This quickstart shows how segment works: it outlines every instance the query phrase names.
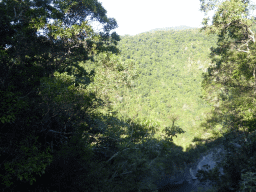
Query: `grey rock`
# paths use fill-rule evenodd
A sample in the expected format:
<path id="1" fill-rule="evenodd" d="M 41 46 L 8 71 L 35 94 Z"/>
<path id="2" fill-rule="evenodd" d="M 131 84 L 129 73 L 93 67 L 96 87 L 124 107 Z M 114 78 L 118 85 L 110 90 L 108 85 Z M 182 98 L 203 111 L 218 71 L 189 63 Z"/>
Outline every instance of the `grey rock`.
<path id="1" fill-rule="evenodd" d="M 176 174 L 176 175 L 171 177 L 171 178 L 167 177 L 158 182 L 157 185 L 158 189 L 163 188 L 161 187 L 170 186 L 168 187 L 173 189 L 169 191 L 175 192 L 179 192 L 181 189 L 185 189 L 184 192 L 189 192 L 193 190 L 197 191 L 198 187 L 202 187 L 205 190 L 212 188 L 212 187 L 209 182 L 205 183 L 204 184 L 200 182 L 196 176 L 198 170 L 210 170 L 214 168 L 216 166 L 217 162 L 221 162 L 224 153 L 225 153 L 223 145 L 212 149 L 207 152 L 206 154 L 202 155 L 194 165 L 187 167 L 183 173 Z M 221 174 L 225 174 L 223 172 L 223 168 L 219 168 Z M 179 186 L 179 189 L 176 187 Z M 205 168 L 207 167 L 208 169 Z"/>
<path id="2" fill-rule="evenodd" d="M 233 146 L 238 148 L 242 148 L 242 146 L 236 143 L 231 142 L 230 144 L 234 145 Z"/>

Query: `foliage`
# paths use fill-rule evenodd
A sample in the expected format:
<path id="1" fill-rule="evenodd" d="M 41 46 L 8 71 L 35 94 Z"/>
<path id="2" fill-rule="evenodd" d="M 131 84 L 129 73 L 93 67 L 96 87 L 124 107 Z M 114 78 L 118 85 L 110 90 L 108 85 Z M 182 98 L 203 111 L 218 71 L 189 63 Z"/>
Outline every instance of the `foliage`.
<path id="1" fill-rule="evenodd" d="M 91 128 L 93 124 L 93 118 L 92 109 L 96 107 L 94 94 L 85 89 L 92 79 L 94 73 L 88 73 L 78 63 L 92 58 L 95 54 L 106 51 L 114 53 L 119 53 L 115 47 L 119 38 L 117 34 L 110 31 L 117 27 L 115 19 L 106 17 L 106 11 L 98 1 L 85 0 L 81 1 L 46 1 L 42 0 L 26 1 L 2 0 L 0 4 L 0 50 L 1 54 L 0 59 L 1 70 L 0 77 L 1 108 L 0 113 L 1 140 L 0 144 L 1 154 L 1 177 L 2 181 L 1 188 L 8 190 L 15 190 L 21 186 L 30 190 L 40 187 L 41 180 L 38 176 L 52 173 L 48 168 L 56 163 L 57 153 L 61 150 L 63 145 L 70 143 L 75 136 Z M 95 33 L 89 24 L 90 20 L 98 21 L 102 26 L 103 30 L 99 33 Z M 80 152 L 92 150 L 89 145 L 91 141 L 88 139 Z M 74 151 L 77 145 L 68 145 L 66 151 Z M 82 132 L 78 132 L 79 128 L 84 128 Z M 79 157 L 81 161 L 86 161 Z M 44 190 L 48 185 L 44 185 Z"/>
<path id="2" fill-rule="evenodd" d="M 242 180 L 240 184 L 240 190 L 241 192 L 250 191 L 254 191 L 256 190 L 255 185 L 255 173 L 249 172 L 245 172 L 247 173 L 242 174 Z"/>
<path id="3" fill-rule="evenodd" d="M 196 135 L 203 131 L 199 128 L 201 119 L 202 120 L 211 107 L 200 97 L 201 93 L 201 74 L 208 66 L 209 61 L 208 56 L 210 52 L 210 47 L 215 45 L 216 41 L 216 36 L 207 36 L 203 33 L 199 33 L 199 29 L 177 30 L 171 29 L 165 30 L 159 29 L 159 30 L 143 33 L 133 36 L 123 36 L 118 46 L 120 50 L 122 61 L 134 61 L 138 73 L 138 77 L 133 80 L 133 89 L 127 89 L 124 87 L 119 87 L 119 90 L 115 91 L 115 96 L 112 100 L 114 109 L 119 112 L 120 116 L 132 118 L 147 119 L 161 123 L 160 131 L 172 125 L 172 120 L 169 118 L 174 114 L 180 116 L 180 120 L 176 123 L 187 131 L 181 137 L 173 138 L 174 142 L 178 145 L 182 145 L 184 149 L 191 144 L 196 130 Z M 160 136 L 160 132 L 155 135 Z"/>
<path id="4" fill-rule="evenodd" d="M 246 176 L 255 172 L 255 153 L 253 153 L 255 140 L 253 139 L 255 134 L 255 106 L 253 106 L 255 98 L 255 35 L 254 29 L 255 25 L 254 18 L 249 14 L 254 8 L 250 1 L 237 0 L 223 1 L 207 1 L 201 0 L 202 11 L 216 10 L 211 24 L 209 26 L 207 17 L 203 22 L 204 26 L 202 29 L 211 34 L 218 34 L 217 48 L 211 48 L 210 57 L 212 61 L 212 65 L 208 68 L 208 72 L 204 74 L 203 87 L 205 91 L 204 98 L 213 104 L 212 113 L 204 125 L 212 129 L 217 126 L 221 125 L 224 135 L 224 139 L 223 143 L 227 152 L 224 159 L 218 166 L 223 167 L 224 175 L 220 176 L 217 168 L 206 173 L 204 171 L 202 178 L 206 178 L 212 180 L 218 188 L 218 191 L 248 191 L 252 190 L 254 184 L 250 182 Z M 238 133 L 242 132 L 243 139 Z"/>
<path id="5" fill-rule="evenodd" d="M 52 160 L 52 156 L 49 152 L 49 148 L 44 152 L 37 148 L 36 141 L 33 143 L 31 143 L 31 134 L 27 139 L 20 144 L 20 152 L 21 150 L 20 156 L 19 156 L 11 162 L 5 162 L 4 164 L 5 170 L 6 170 L 8 174 L 6 175 L 1 175 L 3 178 L 3 183 L 8 187 L 12 185 L 13 184 L 12 180 L 16 178 L 17 176 L 20 181 L 24 180 L 27 181 L 32 185 L 36 180 L 33 174 L 37 174 L 41 176 L 41 175 L 45 173 L 45 168 L 50 164 Z"/>
<path id="6" fill-rule="evenodd" d="M 177 134 L 185 133 L 186 132 L 179 127 L 180 126 L 175 126 L 174 124 L 177 119 L 178 118 L 173 118 L 172 121 L 173 121 L 172 123 L 172 127 L 167 127 L 161 132 L 165 132 L 165 136 L 164 136 L 166 141 L 173 141 L 173 138 L 171 137 L 176 136 L 177 138 Z"/>
<path id="7" fill-rule="evenodd" d="M 254 66 L 254 32 L 250 29 L 252 25 L 253 21 L 249 16 L 249 4 L 242 1 L 226 1 L 217 6 L 218 10 L 213 18 L 213 24 L 209 27 L 206 22 L 203 29 L 210 33 L 214 33 L 219 36 L 218 40 L 217 47 L 213 48 L 210 56 L 212 60 L 212 66 L 208 68 L 208 73 L 204 74 L 203 88 L 208 92 L 205 97 L 208 101 L 212 101 L 214 103 L 213 122 L 215 117 L 219 118 L 218 123 L 222 124 L 224 128 L 228 128 L 239 129 L 239 127 L 245 127 L 253 131 L 252 125 L 251 127 L 249 123 L 253 121 L 254 107 L 249 104 L 254 102 L 255 77 Z M 232 125 L 227 122 L 232 121 Z"/>

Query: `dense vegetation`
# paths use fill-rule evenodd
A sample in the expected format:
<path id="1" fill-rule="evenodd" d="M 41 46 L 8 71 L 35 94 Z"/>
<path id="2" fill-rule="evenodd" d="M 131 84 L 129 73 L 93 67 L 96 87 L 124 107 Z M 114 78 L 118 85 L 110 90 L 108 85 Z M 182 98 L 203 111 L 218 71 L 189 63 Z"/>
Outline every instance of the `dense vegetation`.
<path id="1" fill-rule="evenodd" d="M 205 91 L 204 98 L 213 104 L 213 109 L 210 117 L 204 125 L 208 128 L 216 126 L 220 126 L 222 130 L 226 132 L 223 142 L 227 153 L 224 160 L 220 163 L 224 169 L 224 175 L 220 177 L 218 171 L 214 170 L 209 173 L 204 173 L 204 178 L 210 179 L 217 187 L 218 191 L 255 191 L 255 170 L 256 155 L 255 152 L 255 104 L 255 68 L 255 18 L 250 15 L 251 11 L 256 7 L 252 5 L 250 1 L 243 0 L 217 1 L 207 1 L 201 0 L 202 10 L 206 12 L 215 9 L 215 13 L 213 19 L 212 24 L 208 25 L 209 18 L 204 19 L 203 23 L 204 25 L 203 29 L 209 34 L 215 34 L 218 36 L 217 47 L 211 49 L 210 57 L 212 61 L 212 65 L 208 69 L 208 73 L 204 73 L 203 87 Z"/>
<path id="2" fill-rule="evenodd" d="M 222 143 L 228 152 L 220 166 L 224 167 L 225 175 L 220 177 L 217 169 L 199 174 L 202 180 L 211 180 L 216 187 L 216 191 L 255 191 L 255 122 L 255 46 L 253 20 L 246 15 L 250 8 L 245 0 L 231 0 L 217 5 L 218 1 L 201 1 L 202 10 L 217 8 L 213 23 L 209 27 L 205 19 L 205 32 L 201 33 L 198 29 L 188 29 L 184 30 L 172 29 L 155 30 L 137 35 L 120 37 L 113 31 L 117 26 L 115 19 L 106 17 L 106 11 L 98 1 L 92 0 L 53 1 L 43 0 L 1 0 L 0 5 L 0 94 L 1 98 L 0 117 L 0 174 L 2 191 L 17 191 L 21 189 L 29 191 L 128 191 L 156 191 L 160 188 L 155 184 L 163 177 L 177 173 L 194 162 L 202 151 L 214 144 Z M 94 20 L 103 26 L 100 32 L 94 31 L 89 23 Z"/>
<path id="3" fill-rule="evenodd" d="M 201 88 L 202 74 L 207 68 L 210 62 L 207 56 L 210 52 L 210 48 L 216 44 L 216 36 L 207 36 L 199 32 L 199 29 L 191 29 L 178 31 L 174 29 L 172 30 L 162 30 L 144 33 L 134 36 L 126 36 L 122 37 L 118 47 L 120 48 L 122 60 L 132 59 L 136 65 L 138 76 L 134 81 L 133 88 L 128 90 L 122 89 L 119 94 L 120 100 L 116 105 L 118 111 L 122 114 L 128 114 L 132 117 L 143 119 L 148 119 L 160 123 L 162 128 L 166 126 L 170 126 L 174 117 L 178 118 L 177 124 L 187 132 L 180 137 L 173 139 L 176 144 L 182 146 L 185 150 L 191 143 L 195 136 L 201 137 L 202 129 L 199 129 L 200 123 L 210 109 L 210 106 L 201 98 L 202 92 Z"/>

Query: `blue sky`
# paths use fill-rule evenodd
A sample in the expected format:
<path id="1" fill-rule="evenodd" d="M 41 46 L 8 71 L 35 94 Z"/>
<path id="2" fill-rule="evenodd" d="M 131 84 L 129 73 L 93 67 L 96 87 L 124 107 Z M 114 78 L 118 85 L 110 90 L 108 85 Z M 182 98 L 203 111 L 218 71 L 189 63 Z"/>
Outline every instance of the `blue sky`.
<path id="1" fill-rule="evenodd" d="M 173 27 L 183 25 L 194 27 L 200 27 L 202 20 L 204 16 L 204 13 L 200 12 L 200 4 L 199 0 L 136 0 L 99 0 L 107 11 L 107 16 L 115 18 L 119 26 L 115 31 L 120 35 L 133 35 L 151 30 L 156 28 Z"/>

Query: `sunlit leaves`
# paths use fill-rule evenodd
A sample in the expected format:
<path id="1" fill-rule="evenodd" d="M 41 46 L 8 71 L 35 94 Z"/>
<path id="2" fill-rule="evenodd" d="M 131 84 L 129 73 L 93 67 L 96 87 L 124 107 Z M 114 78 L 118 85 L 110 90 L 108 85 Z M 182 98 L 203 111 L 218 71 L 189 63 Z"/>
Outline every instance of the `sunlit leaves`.
<path id="1" fill-rule="evenodd" d="M 203 20 L 205 30 L 210 33 L 217 34 L 218 38 L 217 48 L 212 48 L 211 57 L 213 65 L 208 70 L 208 74 L 205 73 L 203 85 L 205 91 L 208 92 L 208 100 L 212 102 L 214 106 L 211 118 L 209 117 L 205 126 L 212 129 L 218 124 L 222 124 L 222 130 L 229 133 L 238 132 L 240 129 L 246 133 L 255 131 L 255 84 L 255 35 L 255 31 L 252 31 L 252 26 L 255 25 L 254 20 L 249 13 L 255 8 L 249 4 L 252 1 L 240 0 L 227 0 L 216 4 L 212 3 L 212 8 L 217 7 L 213 18 L 212 25 L 208 26 L 207 19 Z M 226 143 L 223 143 L 230 152 L 226 155 L 226 159 L 223 163 L 225 171 L 225 175 L 218 185 L 222 185 L 223 190 L 232 188 L 238 190 L 238 182 L 240 181 L 240 191 L 249 191 L 253 189 L 252 184 L 252 179 L 248 179 L 248 176 L 254 178 L 254 172 L 252 168 L 247 166 L 250 161 L 249 157 L 253 159 L 255 155 L 251 154 L 248 150 L 247 146 L 253 147 L 254 144 L 244 143 L 243 153 L 238 155 L 233 146 L 229 146 L 230 140 Z M 201 1 L 202 6 L 206 6 L 205 1 Z M 245 138 L 246 143 L 248 138 Z"/>
<path id="2" fill-rule="evenodd" d="M 216 111 L 225 111 L 225 107 L 236 106 L 233 112 L 235 116 L 239 114 L 242 116 L 238 117 L 243 119 L 241 111 L 246 110 L 245 105 L 241 105 L 241 100 L 247 100 L 251 97 L 255 79 L 254 45 L 255 41 L 254 38 L 254 34 L 250 29 L 253 22 L 249 16 L 250 7 L 248 1 L 232 0 L 215 5 L 217 9 L 214 16 L 212 25 L 208 26 L 205 21 L 205 30 L 211 33 L 218 34 L 219 38 L 218 39 L 217 48 L 212 48 L 211 58 L 214 65 L 208 69 L 208 74 L 205 76 L 203 85 L 205 89 L 208 90 L 211 95 L 214 90 L 218 92 L 217 88 L 221 87 L 227 91 L 224 91 L 233 97 L 225 100 L 221 94 L 216 97 L 222 100 L 219 110 L 216 107 Z M 216 103 L 216 99 L 211 101 Z"/>
<path id="3" fill-rule="evenodd" d="M 200 0 L 201 4 L 201 11 L 203 11 L 207 13 L 209 11 L 213 10 L 215 8 L 216 4 L 220 2 L 222 0 Z"/>
<path id="4" fill-rule="evenodd" d="M 75 24 L 70 27 L 64 27 L 65 25 L 62 21 L 58 20 L 59 21 L 56 21 L 52 24 L 48 24 L 49 31 L 50 31 L 49 35 L 53 37 L 55 39 L 63 38 L 68 40 L 70 41 L 74 41 L 75 39 L 73 38 L 77 37 L 81 42 L 85 40 L 86 38 L 91 37 L 93 33 L 92 29 L 87 23 L 87 21 L 83 22 L 79 25 Z"/>
<path id="5" fill-rule="evenodd" d="M 248 17 L 248 11 L 247 13 L 248 4 L 243 3 L 241 0 L 232 0 L 230 1 L 225 1 L 219 5 L 218 4 L 217 9 L 213 17 L 212 25 L 208 26 L 207 18 L 206 17 L 203 21 L 204 27 L 208 33 L 211 33 L 220 35 L 227 30 L 232 29 L 233 22 L 239 21 L 242 25 L 246 25 L 250 26 L 251 22 Z"/>

